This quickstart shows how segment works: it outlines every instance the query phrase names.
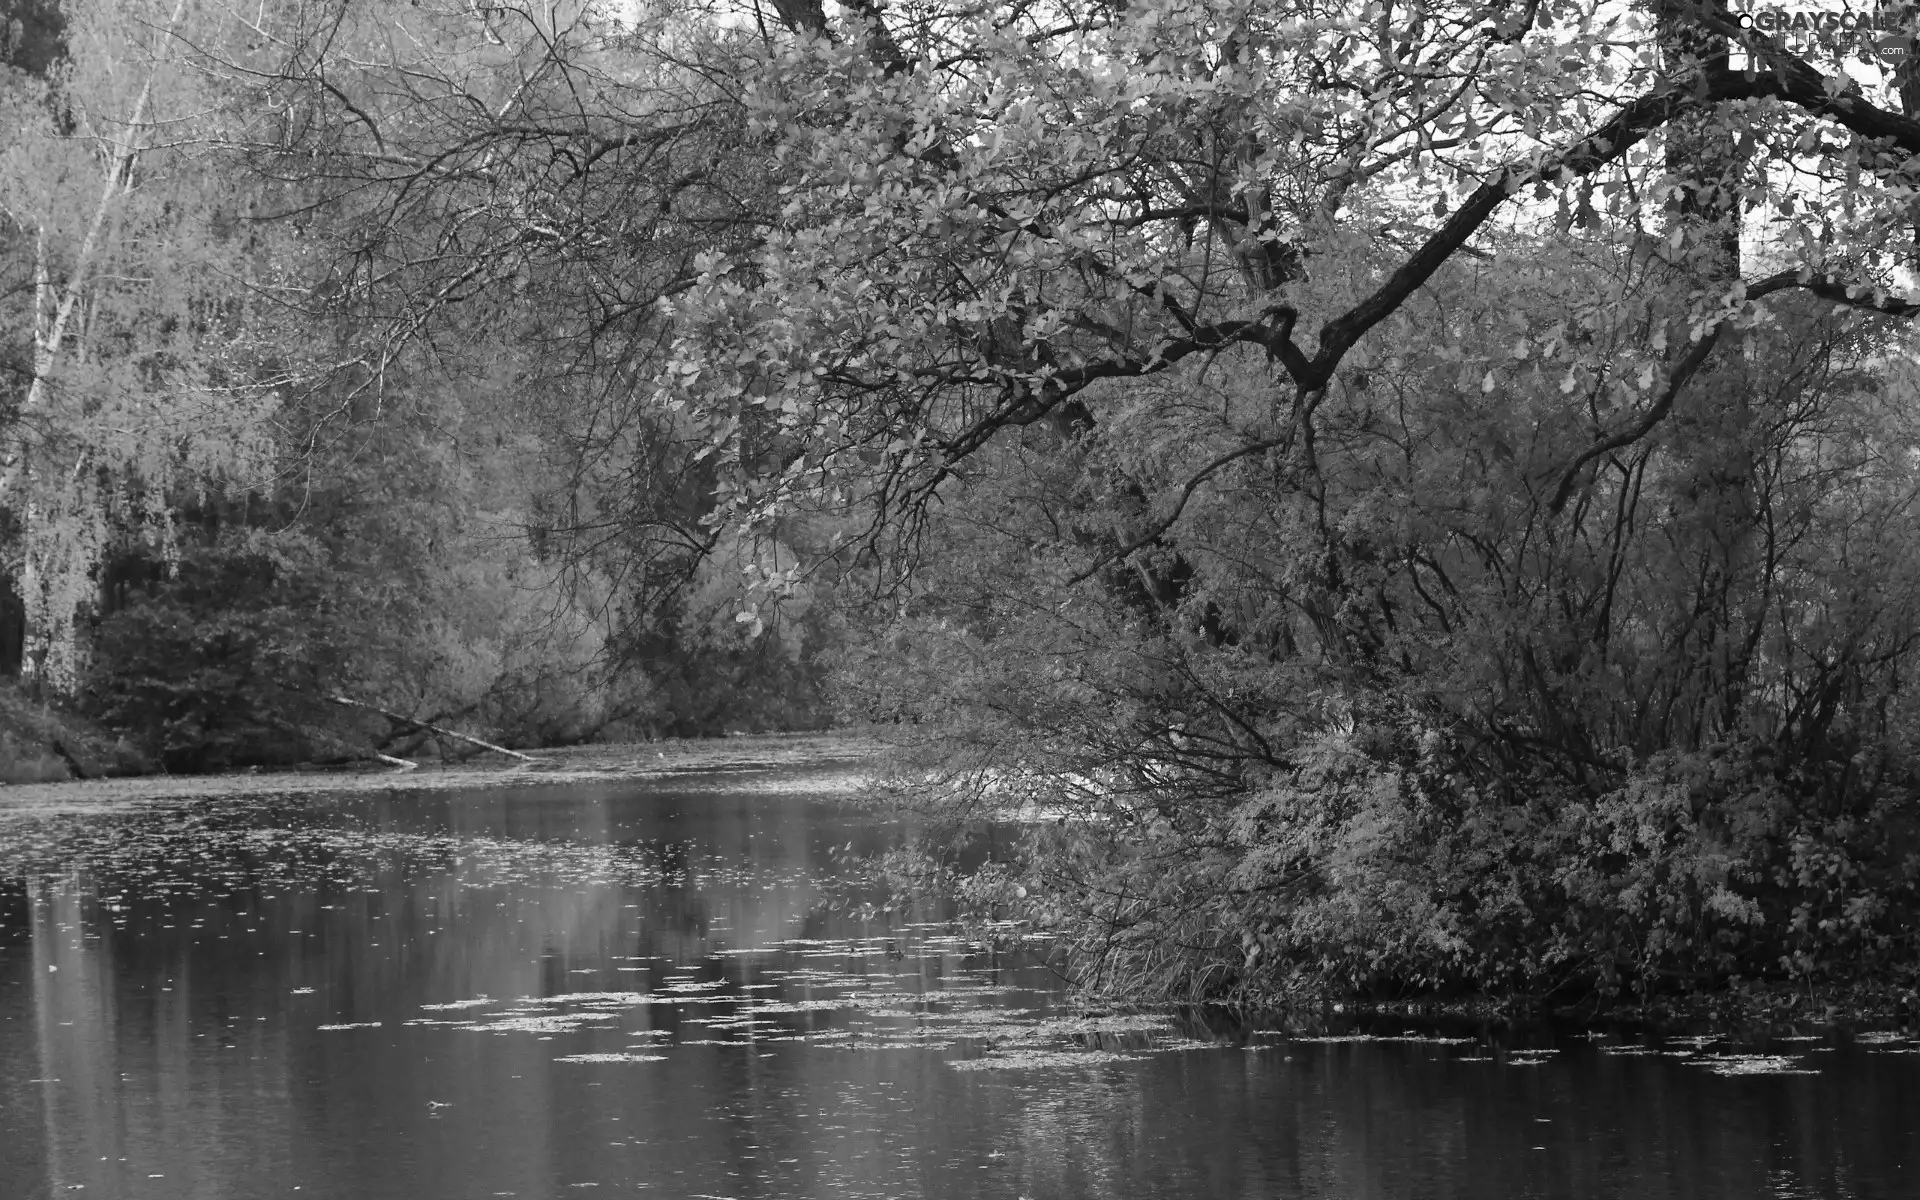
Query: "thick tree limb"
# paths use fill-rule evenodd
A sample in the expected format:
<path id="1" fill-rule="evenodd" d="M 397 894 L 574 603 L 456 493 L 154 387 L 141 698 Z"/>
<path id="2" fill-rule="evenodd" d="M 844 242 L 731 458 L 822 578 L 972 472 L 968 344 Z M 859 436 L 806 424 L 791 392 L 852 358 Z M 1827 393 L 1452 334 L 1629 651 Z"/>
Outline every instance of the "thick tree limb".
<path id="1" fill-rule="evenodd" d="M 1703 8 L 1689 19 L 1706 31 L 1720 35 L 1745 48 L 1756 69 L 1711 78 L 1703 97 L 1710 100 L 1778 98 L 1870 138 L 1882 139 L 1910 153 L 1920 154 L 1920 120 L 1870 104 L 1851 80 L 1827 76 L 1800 57 L 1784 49 L 1776 40 L 1757 29 L 1743 29 L 1723 11 Z"/>
<path id="2" fill-rule="evenodd" d="M 1002 427 L 1032 423 L 1062 401 L 1100 378 L 1137 377 L 1155 373 L 1194 353 L 1238 342 L 1265 344 L 1302 389 L 1324 389 L 1347 352 L 1370 330 L 1390 315 L 1473 238 L 1502 203 L 1521 189 L 1544 180 L 1593 174 L 1678 115 L 1730 97 L 1751 85 L 1744 75 L 1716 71 L 1698 90 L 1662 89 L 1631 102 L 1595 131 L 1559 154 L 1505 168 L 1472 194 L 1381 287 L 1345 314 L 1323 325 L 1315 357 L 1308 361 L 1290 337 L 1296 313 L 1283 305 L 1254 322 L 1225 322 L 1197 328 L 1147 355 L 1110 359 L 1050 375 L 1014 403 L 1001 408 L 941 445 L 949 464 L 976 451 Z M 1277 328 L 1265 323 L 1275 315 L 1283 319 Z M 1920 137 L 1920 122 L 1910 122 Z"/>
<path id="3" fill-rule="evenodd" d="M 1757 299 L 1774 292 L 1797 289 L 1806 291 L 1837 304 L 1896 318 L 1910 318 L 1920 313 L 1920 304 L 1883 295 L 1864 285 L 1847 281 L 1835 276 L 1804 274 L 1796 269 L 1777 273 L 1746 288 L 1747 299 Z"/>
<path id="4" fill-rule="evenodd" d="M 1137 378 L 1162 372 L 1195 353 L 1223 349 L 1234 344 L 1251 344 L 1266 347 L 1291 371 L 1308 366 L 1304 356 L 1289 335 L 1298 314 L 1290 306 L 1275 306 L 1255 320 L 1227 321 L 1193 328 L 1188 335 L 1164 343 L 1150 353 L 1105 359 L 1049 374 L 1019 396 L 938 445 L 951 464 L 977 451 L 1003 427 L 1032 425 L 1062 403 L 1100 379 Z"/>
<path id="5" fill-rule="evenodd" d="M 1910 154 L 1920 155 L 1920 120 L 1875 106 L 1843 82 L 1830 78 L 1757 32 L 1744 30 L 1717 14 L 1705 12 L 1695 20 L 1703 29 L 1739 40 L 1766 70 L 1753 72 L 1718 69 L 1702 72 L 1692 88 L 1665 87 L 1629 103 L 1597 131 L 1558 156 L 1530 165 L 1513 165 L 1476 191 L 1381 288 L 1353 309 L 1323 327 L 1309 385 L 1323 386 L 1348 350 L 1462 248 L 1507 197 L 1533 184 L 1556 178 L 1591 174 L 1679 115 L 1730 100 L 1772 98 L 1785 101 L 1867 137 L 1883 140 Z"/>
<path id="6" fill-rule="evenodd" d="M 941 445 L 950 464 L 980 448 L 1000 427 L 1029 424 L 1098 378 L 1138 377 L 1165 369 L 1192 353 L 1237 342 L 1266 343 L 1301 388 L 1324 388 L 1349 350 L 1372 328 L 1388 317 L 1474 237 L 1505 200 L 1525 188 L 1546 181 L 1593 174 L 1681 114 L 1708 109 L 1726 100 L 1777 98 L 1920 156 L 1920 120 L 1884 110 L 1839 87 L 1804 61 L 1712 14 L 1700 17 L 1702 28 L 1737 37 L 1769 65 L 1766 74 L 1715 68 L 1698 75 L 1690 88 L 1670 84 L 1628 103 L 1598 129 L 1560 153 L 1506 167 L 1478 189 L 1379 288 L 1353 308 L 1322 326 L 1315 356 L 1308 361 L 1291 340 L 1292 319 L 1276 330 L 1260 322 L 1225 322 L 1196 328 L 1147 355 L 1110 359 L 1051 375 L 1015 402 L 996 411 Z M 1905 302 L 1861 304 L 1840 280 L 1824 278 L 1795 284 L 1840 302 L 1895 315 L 1907 315 Z"/>
<path id="7" fill-rule="evenodd" d="M 1713 82 L 1704 96 L 1677 89 L 1657 91 L 1629 103 L 1597 130 L 1558 155 L 1505 168 L 1474 192 L 1420 248 L 1376 291 L 1346 313 L 1322 326 L 1318 349 L 1302 385 L 1324 388 L 1343 357 L 1366 332 L 1390 315 L 1468 242 L 1506 199 L 1528 186 L 1567 175 L 1584 176 L 1599 170 L 1679 114 L 1719 99 L 1717 92 L 1746 82 L 1742 76 L 1726 75 Z"/>
<path id="8" fill-rule="evenodd" d="M 822 0 L 772 0 L 773 6 L 780 21 L 794 32 L 802 32 L 817 36 L 830 36 Z"/>

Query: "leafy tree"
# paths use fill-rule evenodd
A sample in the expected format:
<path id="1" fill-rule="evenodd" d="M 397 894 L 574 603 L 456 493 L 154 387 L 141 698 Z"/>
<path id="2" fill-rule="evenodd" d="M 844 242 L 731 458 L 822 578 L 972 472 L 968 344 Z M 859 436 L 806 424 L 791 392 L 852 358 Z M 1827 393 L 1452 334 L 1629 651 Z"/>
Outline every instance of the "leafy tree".
<path id="1" fill-rule="evenodd" d="M 658 301 L 692 284 L 696 255 L 754 237 L 773 207 L 763 149 L 746 138 L 736 78 L 747 33 L 722 27 L 703 11 L 648 8 L 623 16 L 593 7 L 507 5 L 477 15 L 465 5 L 337 5 L 274 14 L 273 43 L 283 49 L 262 90 L 284 100 L 281 129 L 244 147 L 255 170 L 308 197 L 298 217 L 327 249 L 326 272 L 306 305 L 310 318 L 350 329 L 337 360 L 352 365 L 355 402 L 373 404 L 396 367 L 461 375 L 482 361 L 518 389 L 518 419 L 538 436 L 534 492 L 524 521 L 534 555 L 557 568 L 575 609 L 595 611 L 609 626 L 607 686 L 654 688 L 662 706 L 639 727 L 691 732 L 815 723 L 818 671 L 790 635 L 800 619 L 739 622 L 716 576 L 778 554 L 779 531 L 744 548 L 710 521 L 720 464 L 707 454 L 704 430 L 676 413 L 633 400 L 650 392 L 666 345 Z"/>
<path id="2" fill-rule="evenodd" d="M 606 587 L 592 563 L 577 564 L 569 598 L 549 595 L 553 566 L 526 548 L 531 491 L 558 480 L 552 445 L 528 437 L 527 412 L 497 413 L 508 331 L 531 339 L 538 322 L 502 325 L 468 307 L 469 323 L 415 339 L 404 330 L 429 303 L 384 310 L 395 277 L 414 285 L 456 256 L 405 239 L 440 238 L 476 213 L 404 210 L 370 225 L 322 166 L 274 172 L 311 117 L 304 88 L 345 100 L 355 80 L 313 81 L 269 70 L 328 30 L 260 24 L 230 10 L 74 4 L 65 11 L 68 57 L 49 71 L 38 40 L 21 43 L 44 77 L 10 84 L 22 121 L 11 137 L 6 202 L 21 309 L 17 387 L 0 422 L 6 457 L 7 581 L 23 603 L 0 607 L 0 634 L 19 619 L 26 653 L 6 666 L 81 700 L 182 767 L 265 761 L 418 741 L 410 727 L 382 730 L 327 703 L 340 690 L 417 717 L 475 726 L 510 740 L 577 740 L 619 717 L 652 713 L 645 676 L 606 679 Z M 425 60 L 507 98 L 518 66 L 482 38 L 451 55 L 428 19 L 411 28 Z M 402 70 L 392 137 L 447 98 L 409 95 Z M 385 229 L 394 255 L 357 238 L 364 228 Z M 434 388 L 419 387 L 423 363 L 433 364 Z"/>
<path id="3" fill-rule="evenodd" d="M 286 762 L 335 752 L 352 732 L 325 697 L 347 676 L 352 649 L 365 643 L 368 627 L 327 583 L 333 578 L 322 548 L 308 539 L 252 537 L 186 549 L 154 596 L 130 604 L 105 620 L 95 640 L 93 712 L 108 725 L 136 731 L 169 770 L 198 770 L 256 762 Z"/>
<path id="4" fill-rule="evenodd" d="M 76 3 L 52 17 L 36 9 L 35 33 L 59 26 L 66 56 L 36 79 L 7 80 L 8 129 L 0 180 L 13 308 L 9 337 L 20 357 L 0 423 L 0 501 L 11 519 L 5 565 L 21 603 L 26 634 L 21 672 L 61 693 L 72 687 L 84 657 L 75 617 L 91 603 L 95 570 L 119 530 L 137 530 L 163 550 L 170 542 L 170 515 L 162 500 L 171 490 L 249 474 L 269 461 L 277 314 L 272 299 L 293 259 L 246 216 L 251 196 L 222 185 L 207 150 L 208 134 L 242 115 L 191 61 L 190 46 L 208 32 L 203 15 L 186 4 Z M 46 38 L 29 36 L 23 21 L 23 51 L 45 66 Z"/>
<path id="5" fill-rule="evenodd" d="M 866 707 L 942 723 L 940 807 L 994 811 L 1015 781 L 1093 821 L 1040 841 L 1019 894 L 1081 941 L 1089 973 L 1192 995 L 1316 986 L 1593 986 L 1840 966 L 1845 955 L 1892 956 L 1914 903 L 1901 678 L 1912 643 L 1904 421 L 1872 396 L 1911 393 L 1903 340 L 1877 323 L 1915 311 L 1902 295 L 1908 166 L 1920 140 L 1863 43 L 1850 76 L 1825 72 L 1709 5 L 1626 9 L 1173 3 L 1109 10 L 786 14 L 802 38 L 770 55 L 748 104 L 785 175 L 782 216 L 747 253 L 707 258 L 700 285 L 673 300 L 676 346 L 661 398 L 703 422 L 718 459 L 741 467 L 726 499 L 737 522 L 848 502 L 870 513 L 877 587 L 906 615 L 850 676 L 887 685 Z M 752 469 L 764 444 L 780 445 L 777 471 Z"/>
<path id="6" fill-rule="evenodd" d="M 181 507 L 178 561 L 169 563 L 132 544 L 111 560 L 84 701 L 103 722 L 143 739 L 175 770 L 350 756 L 372 749 L 411 756 L 430 736 L 416 721 L 448 726 L 518 745 L 578 741 L 614 720 L 654 715 L 644 676 L 616 688 L 604 678 L 606 627 L 549 587 L 552 571 L 529 553 L 523 534 L 526 492 L 538 482 L 533 440 L 495 420 L 483 387 L 458 398 L 415 397 L 377 418 L 342 425 L 317 402 L 311 439 L 289 439 L 288 474 L 269 492 Z M 340 695 L 400 714 L 392 721 L 336 701 Z"/>

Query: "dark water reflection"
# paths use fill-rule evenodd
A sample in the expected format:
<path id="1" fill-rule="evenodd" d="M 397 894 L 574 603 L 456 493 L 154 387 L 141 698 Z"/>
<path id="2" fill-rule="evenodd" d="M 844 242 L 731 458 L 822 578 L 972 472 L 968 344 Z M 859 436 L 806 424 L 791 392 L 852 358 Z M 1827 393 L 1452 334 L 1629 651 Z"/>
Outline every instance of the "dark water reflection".
<path id="1" fill-rule="evenodd" d="M 864 920 L 825 907 L 839 855 L 872 853 L 893 834 L 831 803 L 851 771 L 728 772 L 625 785 L 208 802 L 139 814 L 0 823 L 0 1197 L 361 1200 L 647 1196 L 696 1197 L 1910 1197 L 1920 1193 L 1920 1056 L 1910 1040 L 1781 1042 L 1760 1047 L 1807 1074 L 1724 1075 L 1700 1066 L 1767 1066 L 1712 1045 L 1624 1055 L 1622 1042 L 1534 1030 L 1456 1041 L 1312 1041 L 1188 1027 L 1061 1012 L 1053 979 L 1026 954 L 971 947 L 923 911 Z"/>

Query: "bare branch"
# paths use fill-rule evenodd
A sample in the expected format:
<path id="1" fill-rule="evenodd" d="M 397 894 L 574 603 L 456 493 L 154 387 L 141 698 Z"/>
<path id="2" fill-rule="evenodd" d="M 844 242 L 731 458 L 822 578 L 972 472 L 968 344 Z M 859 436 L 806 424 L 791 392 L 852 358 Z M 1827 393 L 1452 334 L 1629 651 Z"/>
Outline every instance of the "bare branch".
<path id="1" fill-rule="evenodd" d="M 1158 541 L 1178 520 L 1192 496 L 1201 484 L 1220 470 L 1238 460 L 1288 444 L 1292 439 L 1291 427 L 1286 435 L 1253 442 L 1222 455 L 1208 463 L 1188 478 L 1167 515 L 1153 524 L 1148 531 L 1119 549 L 1102 556 L 1087 568 L 1069 579 L 1068 586 L 1074 586 L 1090 578 L 1109 565 L 1126 559 L 1136 552 Z"/>

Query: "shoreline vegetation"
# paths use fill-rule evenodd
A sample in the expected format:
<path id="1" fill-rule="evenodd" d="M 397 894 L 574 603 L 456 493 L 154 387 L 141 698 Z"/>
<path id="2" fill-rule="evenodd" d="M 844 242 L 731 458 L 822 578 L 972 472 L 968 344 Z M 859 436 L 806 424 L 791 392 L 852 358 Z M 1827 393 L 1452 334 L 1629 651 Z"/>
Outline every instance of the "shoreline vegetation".
<path id="1" fill-rule="evenodd" d="M 593 744 L 531 750 L 525 762 L 489 752 L 461 759 L 425 762 L 416 770 L 399 770 L 374 762 L 318 763 L 277 769 L 171 775 L 123 758 L 111 777 L 75 778 L 67 757 L 77 750 L 99 763 L 114 748 L 111 739 L 83 722 L 22 704 L 10 693 L 0 695 L 0 818 L 97 815 L 158 804 L 263 794 L 331 794 L 367 791 L 438 791 L 481 787 L 566 785 L 696 772 L 871 765 L 882 763 L 887 744 L 870 730 L 758 734 L 617 744 Z M 1748 1038 L 1783 1027 L 1837 1030 L 1859 1027 L 1912 1029 L 1920 1022 L 1920 964 L 1884 965 L 1853 978 L 1806 981 L 1736 979 L 1699 990 L 1670 990 L 1638 995 L 1547 997 L 1525 993 L 1414 994 L 1394 999 L 1348 996 L 1303 1003 L 1143 1001 L 1139 994 L 1082 994 L 1081 1003 L 1118 1009 L 1211 1011 L 1230 1021 L 1303 1021 L 1313 1027 L 1388 1019 L 1433 1022 L 1623 1024 L 1661 1030 L 1712 1028 Z M 998 811 L 995 823 L 1031 825 Z"/>

